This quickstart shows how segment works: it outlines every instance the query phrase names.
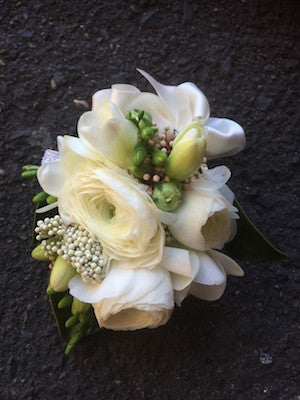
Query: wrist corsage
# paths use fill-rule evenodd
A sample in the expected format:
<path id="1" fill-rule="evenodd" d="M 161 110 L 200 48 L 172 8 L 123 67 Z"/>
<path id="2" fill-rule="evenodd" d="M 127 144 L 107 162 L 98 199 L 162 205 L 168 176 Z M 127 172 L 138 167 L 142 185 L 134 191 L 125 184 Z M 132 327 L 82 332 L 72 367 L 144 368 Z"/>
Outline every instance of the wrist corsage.
<path id="1" fill-rule="evenodd" d="M 162 85 L 144 71 L 138 70 L 152 84 L 157 94 L 142 92 L 132 85 L 118 84 L 94 94 L 92 109 L 81 116 L 78 123 L 78 137 L 58 135 L 58 151 L 46 150 L 40 166 L 28 165 L 23 167 L 23 178 L 36 177 L 43 191 L 34 196 L 33 201 L 36 205 L 34 235 L 35 246 L 31 255 L 37 260 L 49 262 L 50 276 L 47 291 L 61 336 L 67 343 L 66 354 L 70 353 L 79 340 L 101 328 L 117 330 L 132 330 L 157 327 L 166 323 L 169 319 L 175 304 L 180 305 L 189 294 L 208 301 L 217 300 L 224 292 L 228 275 L 243 276 L 243 270 L 231 257 L 255 261 L 277 260 L 285 256 L 268 242 L 246 216 L 227 184 L 231 174 L 226 166 L 208 167 L 208 160 L 233 155 L 241 151 L 246 143 L 243 128 L 231 119 L 211 118 L 208 100 L 193 83 L 188 82 L 175 86 Z"/>

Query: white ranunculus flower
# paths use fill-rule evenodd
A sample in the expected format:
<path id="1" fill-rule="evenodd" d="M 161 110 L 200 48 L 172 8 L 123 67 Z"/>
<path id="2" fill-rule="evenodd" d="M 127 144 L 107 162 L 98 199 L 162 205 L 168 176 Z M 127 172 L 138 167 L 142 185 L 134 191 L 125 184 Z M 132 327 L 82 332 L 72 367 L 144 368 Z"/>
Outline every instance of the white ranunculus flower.
<path id="1" fill-rule="evenodd" d="M 161 260 L 165 237 L 164 231 L 158 218 L 169 221 L 172 216 L 162 212 L 158 212 L 146 190 L 145 186 L 136 182 L 127 172 L 114 165 L 108 167 L 96 158 L 95 154 L 88 152 L 77 138 L 65 137 L 63 143 L 59 143 L 61 159 L 44 165 L 39 168 L 38 175 L 39 183 L 46 192 L 58 197 L 59 213 L 65 221 L 79 224 L 95 235 L 102 245 L 106 254 L 110 258 L 123 261 L 123 268 L 134 268 L 142 266 L 144 268 L 154 268 Z"/>
<path id="2" fill-rule="evenodd" d="M 122 173 L 96 164 L 92 163 L 66 181 L 60 194 L 59 201 L 59 211 L 61 216 L 82 226 L 97 237 L 109 258 L 123 261 L 123 268 L 133 268 L 137 267 L 150 268 L 155 267 L 161 260 L 165 234 L 162 226 L 158 221 L 152 207 L 150 207 L 150 200 L 143 185 L 137 184 L 126 172 Z"/>
<path id="3" fill-rule="evenodd" d="M 204 179 L 200 179 L 193 183 L 188 190 L 184 191 L 182 203 L 174 212 L 177 218 L 172 224 L 168 226 L 173 237 L 179 242 L 193 249 L 204 251 L 210 249 L 222 249 L 226 243 L 233 239 L 236 231 L 236 226 L 235 219 L 239 218 L 236 213 L 237 209 L 232 204 L 233 199 L 232 193 L 225 185 L 230 176 L 230 172 L 228 168 L 224 166 L 220 166 L 206 172 Z"/>
<path id="4" fill-rule="evenodd" d="M 135 108 L 150 112 L 153 118 L 153 122 L 161 129 L 167 126 L 171 129 L 175 129 L 179 132 L 187 127 L 192 121 L 197 120 L 203 124 L 206 143 L 206 156 L 211 159 L 236 154 L 244 148 L 245 144 L 245 136 L 242 127 L 234 121 L 223 118 L 209 118 L 210 114 L 210 109 L 208 101 L 204 94 L 192 82 L 186 82 L 176 86 L 163 85 L 158 82 L 146 72 L 139 69 L 138 71 L 150 82 L 156 91 L 157 95 L 146 92 L 140 92 L 135 86 L 124 84 L 118 84 L 114 85 L 109 89 L 100 90 L 93 95 L 92 113 L 101 113 L 103 108 L 103 101 L 108 101 L 115 106 L 125 115 L 131 110 Z M 97 139 L 90 139 L 94 133 L 89 133 L 89 137 L 87 140 L 94 143 Z M 86 133 L 82 132 L 80 137 L 85 137 Z"/>
<path id="5" fill-rule="evenodd" d="M 174 289 L 176 300 L 177 293 L 181 294 L 188 288 L 198 272 L 199 268 L 198 256 L 193 252 L 183 249 L 165 247 L 161 262 L 153 269 L 140 268 L 136 269 L 125 269 L 122 261 L 112 260 L 108 274 L 100 284 L 85 283 L 78 274 L 69 283 L 70 294 L 82 301 L 93 304 L 95 313 L 100 327 L 118 330 L 134 330 L 144 328 L 153 328 L 165 324 L 168 320 L 174 306 Z"/>

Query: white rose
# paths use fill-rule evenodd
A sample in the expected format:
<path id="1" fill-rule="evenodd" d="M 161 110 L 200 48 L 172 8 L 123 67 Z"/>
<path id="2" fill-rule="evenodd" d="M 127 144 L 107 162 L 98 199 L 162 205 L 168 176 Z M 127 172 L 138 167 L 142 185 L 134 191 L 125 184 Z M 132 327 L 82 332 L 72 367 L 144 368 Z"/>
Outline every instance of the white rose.
<path id="1" fill-rule="evenodd" d="M 222 249 L 226 243 L 230 241 L 234 237 L 236 230 L 236 226 L 235 219 L 239 218 L 236 213 L 237 209 L 232 205 L 233 197 L 232 193 L 225 185 L 230 176 L 230 172 L 228 168 L 224 166 L 220 166 L 206 172 L 204 179 L 199 179 L 195 183 L 191 184 L 189 189 L 184 192 L 182 203 L 174 212 L 177 218 L 173 224 L 169 225 L 169 229 L 173 237 L 181 243 L 193 249 L 204 251 L 211 248 L 218 249 Z M 223 195 L 220 190 L 226 194 L 227 200 Z"/>
<path id="2" fill-rule="evenodd" d="M 197 120 L 203 125 L 206 142 L 206 156 L 211 159 L 236 154 L 244 148 L 245 144 L 245 136 L 242 127 L 234 121 L 223 118 L 209 118 L 210 114 L 210 109 L 208 101 L 204 94 L 192 82 L 186 82 L 176 86 L 163 85 L 158 82 L 146 72 L 139 69 L 138 71 L 150 82 L 156 91 L 157 95 L 145 92 L 140 92 L 135 86 L 124 84 L 119 84 L 113 85 L 111 89 L 106 89 L 96 92 L 93 97 L 93 102 L 92 111 L 95 115 L 102 112 L 103 106 L 103 101 L 107 101 L 114 105 L 124 116 L 129 111 L 135 108 L 150 112 L 154 121 L 160 130 L 167 126 L 172 130 L 174 129 L 179 132 L 187 127 L 192 121 Z M 81 139 L 86 138 L 90 143 L 94 144 L 97 139 L 90 139 L 95 133 L 89 132 L 85 133 L 84 128 L 80 134 Z"/>

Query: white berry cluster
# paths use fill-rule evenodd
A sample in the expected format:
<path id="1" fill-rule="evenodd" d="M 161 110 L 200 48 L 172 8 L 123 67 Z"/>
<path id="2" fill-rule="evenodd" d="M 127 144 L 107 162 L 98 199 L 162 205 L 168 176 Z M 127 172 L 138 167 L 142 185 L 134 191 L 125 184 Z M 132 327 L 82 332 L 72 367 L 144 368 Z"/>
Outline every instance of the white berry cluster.
<path id="1" fill-rule="evenodd" d="M 36 226 L 35 231 L 37 234 L 36 238 L 38 241 L 52 237 L 62 237 L 65 233 L 65 226 L 60 216 L 58 215 L 57 215 L 49 219 L 48 217 L 43 220 L 39 220 L 37 223 L 37 228 Z"/>
<path id="2" fill-rule="evenodd" d="M 71 225 L 66 228 L 66 232 L 62 240 L 62 244 L 58 254 L 61 254 L 64 259 L 68 260 L 71 264 L 81 276 L 84 281 L 94 283 L 98 283 L 102 281 L 106 273 L 107 259 L 103 254 L 102 247 L 97 239 L 82 227 L 77 225 Z"/>
<path id="3" fill-rule="evenodd" d="M 107 267 L 107 259 L 103 254 L 103 249 L 99 241 L 91 234 L 81 226 L 73 224 L 69 225 L 64 224 L 60 216 L 58 214 L 52 218 L 46 218 L 43 220 L 39 220 L 35 229 L 37 240 L 42 240 L 41 245 L 42 249 L 51 260 L 55 259 L 56 255 L 60 255 L 72 265 L 81 276 L 85 282 L 98 283 L 102 281 L 105 276 Z"/>

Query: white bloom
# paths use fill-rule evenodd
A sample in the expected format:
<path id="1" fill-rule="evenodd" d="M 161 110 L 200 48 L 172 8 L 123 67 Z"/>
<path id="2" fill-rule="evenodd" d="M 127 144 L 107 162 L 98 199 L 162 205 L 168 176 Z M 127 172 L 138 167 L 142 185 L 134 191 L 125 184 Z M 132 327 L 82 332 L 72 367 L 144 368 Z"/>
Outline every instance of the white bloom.
<path id="1" fill-rule="evenodd" d="M 129 111 L 135 108 L 141 109 L 151 113 L 154 121 L 160 129 L 167 126 L 178 131 L 184 129 L 195 119 L 201 122 L 204 126 L 204 131 L 207 144 L 206 149 L 206 156 L 211 159 L 236 154 L 244 148 L 245 144 L 245 137 L 244 132 L 241 126 L 232 120 L 221 118 L 209 118 L 210 114 L 210 107 L 207 99 L 198 87 L 189 81 L 176 86 L 163 85 L 158 82 L 146 72 L 142 70 L 137 70 L 147 78 L 156 91 L 157 95 L 145 92 L 141 92 L 134 86 L 121 84 L 113 85 L 111 89 L 101 90 L 94 94 L 93 99 L 93 111 L 101 111 L 104 99 L 114 104 L 125 115 Z"/>
<path id="2" fill-rule="evenodd" d="M 92 158 L 93 154 L 86 153 L 78 139 L 65 138 L 65 142 L 61 147 L 61 160 L 46 164 L 39 168 L 38 175 L 39 182 L 45 191 L 58 197 L 59 213 L 66 222 L 77 223 L 95 235 L 102 245 L 107 256 L 111 258 L 123 261 L 123 268 L 134 268 L 142 266 L 144 268 L 153 268 L 161 261 L 165 235 L 161 223 L 157 220 L 158 215 L 151 199 L 147 193 L 144 186 L 136 182 L 123 170 L 115 166 L 108 168 L 100 162 L 83 157 L 87 156 Z"/>
<path id="3" fill-rule="evenodd" d="M 237 209 L 232 205 L 232 192 L 228 189 L 222 189 L 230 176 L 230 172 L 228 168 L 224 166 L 220 166 L 206 172 L 205 179 L 199 179 L 195 183 L 191 184 L 189 189 L 184 192 L 182 203 L 174 212 L 177 218 L 173 224 L 169 225 L 169 229 L 173 237 L 178 241 L 188 247 L 198 250 L 204 251 L 211 248 L 218 249 L 222 249 L 226 243 L 230 241 L 235 234 L 236 228 L 235 219 L 238 217 L 236 213 Z M 231 196 L 226 199 L 220 190 L 226 190 L 226 196 Z"/>
<path id="4" fill-rule="evenodd" d="M 198 257 L 187 250 L 165 247 L 161 262 L 154 269 L 124 269 L 123 261 L 112 261 L 110 271 L 104 280 L 99 284 L 84 283 L 79 275 L 75 277 L 69 282 L 70 294 L 84 302 L 93 303 L 95 313 L 100 327 L 104 327 L 116 330 L 133 330 L 147 327 L 152 328 L 165 324 L 168 320 L 174 306 L 174 294 L 183 292 L 191 283 L 198 271 Z"/>
<path id="5" fill-rule="evenodd" d="M 138 130 L 134 123 L 126 119 L 115 105 L 107 100 L 103 99 L 96 110 L 85 112 L 80 118 L 78 124 L 78 132 L 81 142 L 87 147 L 100 154 L 112 162 L 123 168 L 127 168 L 131 164 L 134 150 L 137 140 Z"/>

